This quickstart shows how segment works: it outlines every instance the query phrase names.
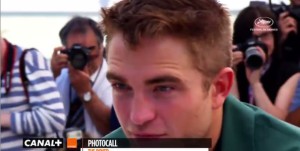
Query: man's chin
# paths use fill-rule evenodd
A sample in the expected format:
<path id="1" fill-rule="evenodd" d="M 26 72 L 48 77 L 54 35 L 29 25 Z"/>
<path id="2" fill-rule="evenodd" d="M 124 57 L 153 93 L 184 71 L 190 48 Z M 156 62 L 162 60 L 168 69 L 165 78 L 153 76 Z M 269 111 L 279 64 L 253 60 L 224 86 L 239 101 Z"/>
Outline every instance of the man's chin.
<path id="1" fill-rule="evenodd" d="M 134 132 L 130 133 L 132 132 L 127 132 L 128 136 L 127 134 L 128 138 L 144 138 L 148 139 L 147 138 L 151 139 L 162 138 L 168 138 L 168 135 L 166 133 L 162 133 L 148 132 Z"/>

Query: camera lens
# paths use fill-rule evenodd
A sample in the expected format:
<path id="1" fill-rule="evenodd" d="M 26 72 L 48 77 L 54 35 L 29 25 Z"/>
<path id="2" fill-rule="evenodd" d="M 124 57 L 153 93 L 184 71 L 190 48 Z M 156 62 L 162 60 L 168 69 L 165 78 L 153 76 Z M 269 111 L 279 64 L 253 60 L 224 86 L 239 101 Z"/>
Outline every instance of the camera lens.
<path id="1" fill-rule="evenodd" d="M 87 56 L 79 51 L 75 53 L 74 54 L 72 57 L 71 62 L 72 66 L 76 69 L 83 70 L 85 66 L 87 63 Z"/>
<path id="2" fill-rule="evenodd" d="M 89 52 L 90 52 L 88 48 L 85 47 L 80 45 L 81 44 L 74 44 L 71 49 L 68 50 L 68 52 L 69 60 L 71 64 L 75 69 L 79 70 L 83 70 L 84 68 L 87 64 L 89 60 Z"/>
<path id="3" fill-rule="evenodd" d="M 259 52 L 259 50 L 255 47 L 249 47 L 246 51 L 245 53 L 246 57 L 246 66 L 250 67 L 249 68 L 254 70 L 260 68 L 263 64 L 263 59 Z"/>

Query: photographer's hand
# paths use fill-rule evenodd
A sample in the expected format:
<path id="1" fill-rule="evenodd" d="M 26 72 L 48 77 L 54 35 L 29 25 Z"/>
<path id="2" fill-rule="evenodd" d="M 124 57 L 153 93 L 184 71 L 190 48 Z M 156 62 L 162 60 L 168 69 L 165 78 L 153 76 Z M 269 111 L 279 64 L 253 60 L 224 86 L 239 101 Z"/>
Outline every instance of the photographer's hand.
<path id="1" fill-rule="evenodd" d="M 72 87 L 74 88 L 78 96 L 82 98 L 84 94 L 85 93 L 92 90 L 92 85 L 90 79 L 90 75 L 86 66 L 85 69 L 83 71 L 75 69 L 72 65 L 69 64 L 68 66 L 69 70 L 69 76 Z"/>
<path id="2" fill-rule="evenodd" d="M 252 85 L 256 85 L 254 84 L 260 83 L 260 79 L 262 71 L 262 67 L 258 69 L 254 70 L 250 69 L 247 67 L 246 68 L 246 75 L 248 80 L 251 86 Z"/>
<path id="3" fill-rule="evenodd" d="M 239 63 L 243 61 L 244 57 L 243 59 L 243 52 L 238 50 L 237 51 L 233 51 L 232 54 L 233 61 L 232 64 L 233 68 L 234 67 L 239 64 Z M 233 48 L 233 50 L 236 49 L 236 46 L 233 46 L 232 50 Z"/>
<path id="4" fill-rule="evenodd" d="M 281 40 L 281 42 L 285 41 L 287 37 L 290 32 L 294 32 L 297 33 L 297 22 L 293 17 L 289 16 L 289 13 L 288 12 L 284 12 L 280 14 L 278 24 L 279 22 L 279 26 L 282 33 Z"/>
<path id="5" fill-rule="evenodd" d="M 54 77 L 55 78 L 60 75 L 62 68 L 63 68 L 67 67 L 68 63 L 68 56 L 65 54 L 59 53 L 59 51 L 66 49 L 63 47 L 56 47 L 53 52 L 51 60 L 51 69 L 53 73 Z"/>
<path id="6" fill-rule="evenodd" d="M 89 73 L 87 68 L 86 66 L 84 70 L 83 71 L 74 69 L 70 64 L 69 67 L 69 75 L 71 82 L 72 86 L 75 90 L 77 94 L 81 99 L 83 103 L 85 109 L 91 118 L 93 123 L 97 129 L 102 135 L 106 135 L 110 130 L 110 123 L 111 107 L 106 105 L 99 97 L 97 93 L 98 92 L 93 91 L 91 82 L 89 77 L 91 73 Z M 87 91 L 91 92 L 91 100 L 87 102 L 82 100 L 84 93 L 89 92 Z"/>

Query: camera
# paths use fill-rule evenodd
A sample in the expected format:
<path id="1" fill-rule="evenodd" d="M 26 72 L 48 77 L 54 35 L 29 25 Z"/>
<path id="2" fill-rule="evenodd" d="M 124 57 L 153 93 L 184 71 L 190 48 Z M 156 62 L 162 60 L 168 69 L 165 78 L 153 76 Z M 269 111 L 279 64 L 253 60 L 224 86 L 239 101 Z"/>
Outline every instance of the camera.
<path id="1" fill-rule="evenodd" d="M 300 60 L 300 52 L 298 51 L 300 48 L 300 44 L 299 46 L 300 40 L 300 33 L 299 35 L 300 27 L 300 6 L 293 6 L 291 7 L 282 2 L 280 3 L 282 4 L 278 5 L 270 4 L 272 10 L 274 14 L 275 14 L 278 18 L 280 14 L 286 11 L 290 13 L 288 14 L 297 21 L 297 29 L 298 33 L 292 32 L 288 33 L 287 37 L 284 42 L 283 40 L 282 47 L 282 58 L 286 61 L 294 63 L 298 63 Z"/>
<path id="2" fill-rule="evenodd" d="M 91 50 L 79 44 L 74 44 L 70 49 L 66 49 L 61 51 L 61 53 L 66 54 L 68 55 L 68 59 L 73 67 L 78 70 L 83 70 L 84 68 L 87 64 L 90 59 L 89 56 Z"/>
<path id="3" fill-rule="evenodd" d="M 247 41 L 243 43 L 237 44 L 237 48 L 232 51 L 237 51 L 239 50 L 243 52 L 244 54 L 244 55 L 246 66 L 253 70 L 260 68 L 263 64 L 264 62 L 262 57 L 258 49 L 256 48 L 258 47 L 262 48 L 265 54 L 268 54 L 268 49 L 266 45 L 262 42 L 258 40 L 259 39 L 253 37 L 253 38 L 248 39 Z"/>
<path id="4" fill-rule="evenodd" d="M 295 21 L 296 19 L 299 24 L 300 20 L 300 7 L 298 6 L 289 7 L 289 6 L 282 2 L 281 3 L 280 5 L 276 5 L 272 4 L 271 8 L 273 12 L 274 12 L 277 17 L 279 17 L 280 14 L 286 11 L 290 13 L 288 14 L 295 19 Z"/>

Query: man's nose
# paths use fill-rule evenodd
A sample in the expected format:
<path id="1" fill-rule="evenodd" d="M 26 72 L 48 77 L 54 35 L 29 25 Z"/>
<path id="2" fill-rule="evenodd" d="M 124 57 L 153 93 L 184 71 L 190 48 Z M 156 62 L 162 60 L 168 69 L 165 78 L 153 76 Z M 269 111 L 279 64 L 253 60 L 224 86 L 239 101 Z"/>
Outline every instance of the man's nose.
<path id="1" fill-rule="evenodd" d="M 154 120 L 155 116 L 155 111 L 154 106 L 152 101 L 151 103 L 151 99 L 147 98 L 147 96 L 143 94 L 136 94 L 133 99 L 132 105 L 131 107 L 130 120 L 134 123 L 132 124 L 139 125 L 143 125 Z"/>

